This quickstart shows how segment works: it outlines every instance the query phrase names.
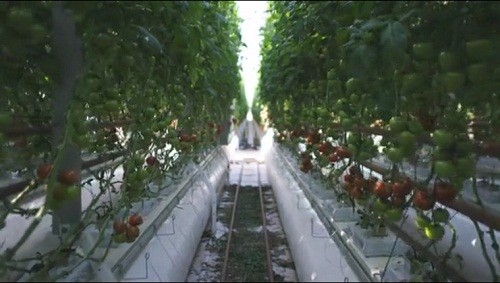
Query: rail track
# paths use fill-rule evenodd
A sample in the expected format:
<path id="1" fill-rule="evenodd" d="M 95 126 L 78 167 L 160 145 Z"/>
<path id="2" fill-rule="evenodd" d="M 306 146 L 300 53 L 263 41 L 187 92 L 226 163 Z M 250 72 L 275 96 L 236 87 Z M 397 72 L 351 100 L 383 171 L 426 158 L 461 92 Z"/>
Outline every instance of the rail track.
<path id="1" fill-rule="evenodd" d="M 246 159 L 241 164 L 241 169 L 235 191 L 234 199 L 231 216 L 221 275 L 221 282 L 248 281 L 261 277 L 261 281 L 274 282 L 274 276 L 272 259 L 267 226 L 266 207 L 264 203 L 263 188 L 261 178 L 260 166 L 257 166 L 257 180 L 258 186 L 242 186 L 242 180 L 245 176 L 244 173 L 245 165 L 251 162 L 258 162 L 253 159 Z M 259 212 L 262 226 L 262 239 L 254 238 L 252 242 L 248 238 L 243 238 L 244 230 L 250 228 L 245 226 L 244 222 L 252 220 L 257 220 Z M 245 263 L 250 265 L 246 269 L 251 271 L 253 279 L 247 277 L 238 272 L 238 269 L 244 268 Z M 257 199 L 256 192 L 258 190 L 258 201 L 260 205 L 260 211 L 253 205 L 251 199 Z M 266 266 L 261 266 L 264 261 Z"/>

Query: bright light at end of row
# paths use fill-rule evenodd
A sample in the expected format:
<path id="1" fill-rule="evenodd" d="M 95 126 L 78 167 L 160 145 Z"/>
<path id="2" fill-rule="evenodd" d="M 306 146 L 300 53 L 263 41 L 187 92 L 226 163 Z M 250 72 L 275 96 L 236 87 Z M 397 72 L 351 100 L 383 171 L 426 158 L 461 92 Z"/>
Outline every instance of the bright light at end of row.
<path id="1" fill-rule="evenodd" d="M 246 120 L 249 121 L 253 121 L 253 115 L 251 111 L 248 111 L 246 116 Z"/>

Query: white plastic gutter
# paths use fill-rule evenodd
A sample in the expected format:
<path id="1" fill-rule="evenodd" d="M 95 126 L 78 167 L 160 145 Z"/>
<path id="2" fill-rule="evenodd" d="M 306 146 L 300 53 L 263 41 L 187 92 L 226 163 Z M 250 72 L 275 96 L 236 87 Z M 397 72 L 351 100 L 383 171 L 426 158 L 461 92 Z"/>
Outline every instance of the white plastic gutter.
<path id="1" fill-rule="evenodd" d="M 288 170 L 276 159 L 275 152 L 271 150 L 267 156 L 266 161 L 269 179 L 272 186 L 278 207 L 280 218 L 282 222 L 295 265 L 298 278 L 302 282 L 352 282 L 367 281 L 361 270 L 355 270 L 357 265 L 354 265 L 354 270 L 348 262 L 350 260 L 344 248 L 336 243 L 328 233 L 320 218 L 303 192 Z"/>

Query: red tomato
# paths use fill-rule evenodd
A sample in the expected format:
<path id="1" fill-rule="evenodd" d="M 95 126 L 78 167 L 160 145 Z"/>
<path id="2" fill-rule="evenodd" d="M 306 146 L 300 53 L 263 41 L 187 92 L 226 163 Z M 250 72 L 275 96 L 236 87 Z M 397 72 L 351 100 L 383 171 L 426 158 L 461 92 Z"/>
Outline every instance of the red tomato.
<path id="1" fill-rule="evenodd" d="M 152 166 L 157 163 L 157 161 L 156 157 L 152 156 L 150 156 L 146 158 L 146 163 L 150 166 Z"/>
<path id="2" fill-rule="evenodd" d="M 40 180 L 45 180 L 48 176 L 52 170 L 53 169 L 53 165 L 47 164 L 40 164 L 37 170 L 37 178 Z"/>
<path id="3" fill-rule="evenodd" d="M 137 226 L 142 224 L 143 222 L 142 216 L 135 214 L 130 216 L 129 217 L 128 221 L 131 226 Z"/>
<path id="4" fill-rule="evenodd" d="M 113 224 L 114 231 L 116 234 L 120 234 L 125 232 L 127 228 L 127 227 L 126 223 L 118 219 L 114 221 L 114 226 Z"/>
<path id="5" fill-rule="evenodd" d="M 433 208 L 435 203 L 435 200 L 431 195 L 424 191 L 416 191 L 413 200 L 414 207 L 415 206 L 425 211 L 425 210 L 429 210 Z"/>
<path id="6" fill-rule="evenodd" d="M 64 184 L 70 185 L 74 184 L 79 181 L 80 177 L 78 173 L 74 170 L 67 170 L 69 171 L 64 171 L 59 174 L 59 179 L 58 177 L 59 182 L 63 183 Z"/>
<path id="7" fill-rule="evenodd" d="M 127 240 L 132 241 L 133 241 L 139 236 L 140 232 L 139 228 L 136 226 L 127 226 L 126 230 L 126 234 Z"/>
<path id="8" fill-rule="evenodd" d="M 434 185 L 434 195 L 436 200 L 443 203 L 449 202 L 456 198 L 458 191 L 454 188 L 452 184 L 445 182 L 436 182 Z"/>
<path id="9" fill-rule="evenodd" d="M 375 184 L 374 190 L 374 194 L 380 198 L 384 199 L 389 197 L 392 193 L 392 184 L 381 181 L 377 181 Z"/>

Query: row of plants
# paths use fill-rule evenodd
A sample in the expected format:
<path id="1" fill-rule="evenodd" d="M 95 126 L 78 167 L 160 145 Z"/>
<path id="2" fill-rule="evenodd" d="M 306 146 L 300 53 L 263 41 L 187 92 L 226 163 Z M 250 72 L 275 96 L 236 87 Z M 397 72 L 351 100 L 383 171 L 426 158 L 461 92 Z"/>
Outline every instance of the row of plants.
<path id="1" fill-rule="evenodd" d="M 155 180 L 160 187 L 167 176 L 175 178 L 190 160 L 226 141 L 234 97 L 241 93 L 238 54 L 241 43 L 235 2 L 141 1 L 111 1 L 99 2 L 71 1 L 63 2 L 41 1 L 32 2 L 5 1 L 0 4 L 0 83 L 2 90 L 0 101 L 0 164 L 2 172 L 15 172 L 17 176 L 31 182 L 12 197 L 4 199 L 0 217 L 0 232 L 8 233 L 7 218 L 16 213 L 30 218 L 30 225 L 13 245 L 3 247 L 0 257 L 0 279 L 16 271 L 32 278 L 47 279 L 47 271 L 58 265 L 61 259 L 73 254 L 84 229 L 99 222 L 101 228 L 114 221 L 115 242 L 132 242 L 137 238 L 142 218 L 130 211 L 133 202 L 159 194 L 149 190 L 147 184 Z M 42 218 L 48 214 L 63 216 L 69 211 L 78 216 L 70 222 L 71 232 L 64 236 L 57 248 L 30 258 L 18 258 L 18 251 L 29 241 Z M 102 156 L 111 152 L 123 157 L 117 166 L 96 170 L 83 184 L 81 156 Z M 81 210 L 81 189 L 96 180 L 100 190 L 85 209 Z M 45 189 L 45 201 L 41 206 L 28 209 L 22 207 L 23 202 L 42 185 Z M 111 193 L 116 194 L 117 202 L 108 204 L 105 213 L 96 217 L 99 200 Z M 124 177 L 116 182 L 111 179 L 122 170 Z M 36 269 L 25 266 L 35 262 Z M 84 258 L 92 258 L 92 250 Z M 129 212 L 117 214 L 124 209 Z"/>
<path id="2" fill-rule="evenodd" d="M 500 83 L 498 64 L 500 60 L 498 30 L 499 3 L 490 2 L 413 2 L 409 1 L 335 2 L 271 2 L 270 17 L 265 25 L 258 97 L 270 113 L 269 121 L 276 132 L 277 141 L 296 151 L 301 143 L 307 145 L 298 158 L 300 171 L 317 173 L 332 182 L 332 188 L 339 188 L 338 193 L 360 210 L 363 215 L 360 225 L 365 228 L 372 224 L 379 227 L 386 221 L 400 221 L 406 209 L 414 209 L 418 215 L 415 223 L 425 237 L 434 242 L 440 241 L 446 233 L 453 233 L 450 251 L 441 256 L 448 258 L 460 237 L 450 223 L 449 211 L 435 204 L 453 205 L 460 196 L 466 180 L 476 181 L 476 161 L 481 157 L 476 148 L 490 148 L 500 141 L 499 124 L 500 111 L 498 94 Z M 477 219 L 472 219 L 484 249 L 493 249 L 495 256 L 484 253 L 493 281 L 497 281 L 500 256 L 494 228 L 484 231 L 479 228 Z M 363 176 L 361 168 L 381 154 L 389 160 L 390 167 L 380 179 Z M 426 180 L 404 174 L 403 164 L 430 168 Z M 492 247 L 484 247 L 484 232 L 492 239 Z M 478 206 L 483 203 L 475 189 Z M 375 139 L 376 134 L 383 136 L 379 144 Z"/>

